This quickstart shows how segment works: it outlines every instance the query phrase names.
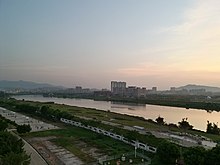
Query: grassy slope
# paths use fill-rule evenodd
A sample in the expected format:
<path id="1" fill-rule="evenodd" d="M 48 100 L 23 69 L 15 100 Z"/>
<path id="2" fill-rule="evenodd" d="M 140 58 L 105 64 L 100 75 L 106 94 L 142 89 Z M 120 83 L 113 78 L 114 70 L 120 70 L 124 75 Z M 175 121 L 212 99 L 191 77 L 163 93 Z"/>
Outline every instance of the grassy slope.
<path id="1" fill-rule="evenodd" d="M 133 147 L 130 146 L 121 142 L 105 136 L 80 128 L 72 126 L 67 126 L 66 129 L 51 130 L 38 132 L 33 132 L 26 135 L 27 138 L 34 137 L 39 137 L 56 136 L 57 138 L 52 140 L 52 141 L 61 146 L 72 152 L 75 155 L 85 162 L 89 163 L 95 161 L 93 157 L 82 151 L 81 150 L 80 146 L 77 145 L 81 142 L 79 141 L 85 142 L 88 146 L 89 147 L 94 147 L 100 150 L 103 154 L 112 155 L 122 154 L 128 152 L 133 151 Z"/>

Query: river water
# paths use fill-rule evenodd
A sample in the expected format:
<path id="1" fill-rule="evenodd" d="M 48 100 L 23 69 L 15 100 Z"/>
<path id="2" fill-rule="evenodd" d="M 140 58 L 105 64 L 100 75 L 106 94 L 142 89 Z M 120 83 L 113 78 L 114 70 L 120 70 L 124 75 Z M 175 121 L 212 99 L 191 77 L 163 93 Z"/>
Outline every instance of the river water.
<path id="1" fill-rule="evenodd" d="M 54 102 L 56 103 L 69 105 L 90 108 L 94 108 L 106 111 L 109 110 L 112 112 L 116 112 L 117 113 L 143 117 L 147 119 L 151 119 L 154 120 L 159 116 L 163 117 L 166 123 L 170 123 L 179 124 L 177 123 L 183 119 L 181 118 L 188 118 L 188 122 L 196 129 L 204 131 L 206 130 L 207 122 L 208 121 L 218 123 L 220 120 L 220 112 L 216 112 L 214 111 L 211 113 L 204 110 L 194 109 L 189 109 L 174 107 L 162 106 L 143 104 L 142 105 L 136 104 L 130 104 L 116 103 L 105 101 L 97 101 L 86 99 L 78 99 L 62 98 L 44 97 L 40 95 L 21 95 L 19 96 L 14 96 L 15 99 L 22 100 L 22 99 L 31 101 L 50 102 Z"/>

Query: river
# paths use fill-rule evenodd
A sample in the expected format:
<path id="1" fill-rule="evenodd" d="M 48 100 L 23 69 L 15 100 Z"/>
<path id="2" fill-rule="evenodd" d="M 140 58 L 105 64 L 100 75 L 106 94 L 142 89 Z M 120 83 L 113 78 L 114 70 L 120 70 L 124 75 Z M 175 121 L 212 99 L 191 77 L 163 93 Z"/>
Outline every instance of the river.
<path id="1" fill-rule="evenodd" d="M 211 122 L 218 123 L 220 120 L 220 112 L 213 111 L 212 113 L 208 112 L 204 110 L 194 109 L 189 109 L 174 107 L 165 106 L 161 106 L 145 104 L 140 105 L 138 104 L 132 104 L 114 103 L 106 101 L 97 101 L 86 99 L 62 98 L 48 97 L 44 97 L 40 95 L 20 95 L 18 96 L 13 96 L 13 98 L 20 100 L 24 99 L 25 100 L 33 101 L 48 102 L 53 102 L 61 104 L 71 105 L 74 106 L 90 108 L 94 108 L 106 111 L 109 110 L 112 112 L 116 112 L 117 113 L 143 117 L 147 119 L 152 119 L 154 120 L 159 116 L 163 117 L 166 123 L 172 123 L 179 124 L 177 123 L 183 119 L 181 118 L 188 118 L 188 122 L 195 127 L 193 127 L 193 128 L 204 131 L 206 130 L 207 122 L 207 120 Z"/>

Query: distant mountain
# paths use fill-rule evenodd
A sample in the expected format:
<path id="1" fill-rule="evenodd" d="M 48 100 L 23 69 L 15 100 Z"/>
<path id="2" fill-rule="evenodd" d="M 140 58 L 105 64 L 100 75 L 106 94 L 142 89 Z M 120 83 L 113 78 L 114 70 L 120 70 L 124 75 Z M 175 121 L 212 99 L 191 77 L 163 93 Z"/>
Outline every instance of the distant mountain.
<path id="1" fill-rule="evenodd" d="M 208 92 L 220 92 L 220 88 L 218 87 L 214 87 L 210 86 L 198 85 L 190 84 L 188 85 L 176 88 L 178 90 L 180 90 L 185 89 L 189 91 L 189 90 L 198 89 L 204 89 Z"/>
<path id="2" fill-rule="evenodd" d="M 50 84 L 42 83 L 38 83 L 27 81 L 21 81 L 23 80 L 17 81 L 11 81 L 3 80 L 1 81 L 0 82 L 0 89 L 13 89 L 17 88 L 22 89 L 27 89 L 31 90 L 29 89 L 45 88 L 50 88 L 57 87 Z"/>

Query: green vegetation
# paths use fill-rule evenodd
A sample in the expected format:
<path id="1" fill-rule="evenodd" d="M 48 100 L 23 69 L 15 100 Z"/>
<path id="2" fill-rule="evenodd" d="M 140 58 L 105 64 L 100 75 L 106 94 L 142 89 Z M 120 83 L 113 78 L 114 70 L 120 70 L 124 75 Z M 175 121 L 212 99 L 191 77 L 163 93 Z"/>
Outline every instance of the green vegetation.
<path id="1" fill-rule="evenodd" d="M 31 128 L 29 124 L 28 125 L 24 124 L 22 125 L 18 125 L 17 127 L 17 131 L 19 134 L 26 133 L 31 131 Z"/>
<path id="2" fill-rule="evenodd" d="M 42 118 L 46 118 L 53 121 L 57 121 L 61 117 L 72 119 L 78 121 L 85 123 L 89 122 L 92 126 L 96 126 L 101 127 L 101 125 L 103 129 L 109 130 L 113 128 L 115 131 L 119 132 L 122 125 L 132 126 L 137 125 L 145 128 L 150 131 L 150 130 L 154 130 L 165 131 L 170 130 L 180 132 L 182 132 L 182 129 L 179 129 L 177 125 L 173 124 L 168 124 L 161 125 L 157 123 L 150 119 L 147 120 L 141 117 L 137 117 L 133 116 L 119 114 L 112 112 L 108 111 L 104 111 L 90 108 L 85 108 L 65 105 L 63 104 L 55 104 L 52 102 L 48 102 L 44 103 L 18 100 L 12 99 L 0 99 L 0 106 L 4 107 L 11 110 L 25 113 L 36 116 Z M 193 134 L 196 134 L 207 137 L 217 142 L 220 142 L 220 136 L 196 130 L 187 129 L 183 131 Z M 104 124 L 100 124 L 100 121 L 106 121 L 118 124 L 118 126 L 109 126 Z M 126 133 L 118 133 L 123 135 Z M 154 145 L 154 142 L 151 144 Z M 182 122 L 187 124 L 186 122 Z"/>
<path id="3" fill-rule="evenodd" d="M 166 124 L 165 123 L 164 120 L 165 119 L 159 116 L 160 117 L 156 118 L 156 120 L 157 124 L 162 125 Z"/>
<path id="4" fill-rule="evenodd" d="M 208 120 L 207 122 L 207 132 L 206 130 L 207 133 L 219 135 L 220 131 L 220 130 L 217 125 L 218 124 L 212 123 L 211 124 Z"/>
<path id="5" fill-rule="evenodd" d="M 51 130 L 39 132 L 34 132 L 30 133 L 24 137 L 28 138 L 33 137 L 42 137 L 55 136 L 56 138 L 52 140 L 56 144 L 61 146 L 72 152 L 75 155 L 85 162 L 88 163 L 94 162 L 95 160 L 93 157 L 86 153 L 81 150 L 81 146 L 80 143 L 82 143 L 82 145 L 87 145 L 89 149 L 90 148 L 93 147 L 98 149 L 103 153 L 101 154 L 112 155 L 122 154 L 124 153 L 133 151 L 133 147 L 130 146 L 121 142 L 105 136 L 78 127 L 70 126 L 66 126 L 66 129 Z"/>
<path id="6" fill-rule="evenodd" d="M 8 123 L 5 121 L 1 119 L 0 120 L 0 131 L 5 131 L 8 126 Z"/>
<path id="7" fill-rule="evenodd" d="M 108 164 L 110 161 L 110 164 L 116 165 L 117 163 L 119 164 L 120 162 L 120 165 L 128 165 L 135 164 L 133 165 L 138 164 L 144 164 L 149 161 L 145 159 L 140 156 L 136 155 L 136 158 L 134 152 L 132 155 L 124 156 L 125 160 L 122 161 L 122 156 L 124 155 L 116 155 L 115 158 L 111 159 L 113 160 L 105 161 L 104 164 Z"/>
<path id="8" fill-rule="evenodd" d="M 220 159 L 220 146 L 214 147 L 214 148 L 210 150 L 206 150 L 202 147 L 195 147 L 183 148 L 169 142 L 163 142 L 158 146 L 157 151 L 157 153 L 153 160 L 152 161 L 152 165 L 162 165 L 160 164 L 167 165 L 175 165 L 176 163 L 177 162 L 181 162 L 185 164 L 183 165 L 219 165 Z"/>
<path id="9" fill-rule="evenodd" d="M 134 117 L 126 115 L 122 115 L 110 112 L 101 111 L 93 109 L 75 107 L 50 103 L 28 102 L 10 99 L 8 100 L 0 100 L 0 105 L 12 110 L 43 118 L 52 121 L 58 121 L 61 117 L 81 122 L 85 125 L 89 125 L 111 131 L 118 134 L 122 135 L 131 139 L 135 139 L 153 146 L 157 146 L 157 152 L 156 156 L 150 155 L 151 158 L 153 158 L 152 163 L 153 165 L 168 164 L 170 165 L 175 164 L 176 159 L 184 161 L 186 165 L 192 162 L 198 162 L 202 165 L 206 165 L 210 162 L 215 165 L 219 160 L 220 147 L 216 147 L 211 150 L 206 151 L 206 150 L 199 148 L 182 148 L 163 139 L 156 138 L 152 135 L 142 135 L 134 131 L 125 130 L 121 128 L 122 124 L 131 126 L 138 125 L 153 130 L 166 130 L 170 128 L 164 122 L 164 120 L 161 116 L 156 119 L 157 123 L 153 121 L 144 119 L 140 117 Z M 93 162 L 95 161 L 94 157 L 87 153 L 82 151 L 81 148 L 80 143 L 86 144 L 87 146 L 96 148 L 104 154 L 111 155 L 121 155 L 134 150 L 134 148 L 121 142 L 91 131 L 72 126 L 65 126 L 65 129 L 52 130 L 40 132 L 30 133 L 23 136 L 30 137 L 42 137 L 55 136 L 56 138 L 52 140 L 55 144 L 62 146 L 74 154 L 87 163 Z M 172 126 L 177 131 L 182 131 L 209 137 L 218 141 L 220 141 L 220 137 L 218 135 L 208 134 L 204 132 L 192 130 L 192 126 L 188 123 L 187 119 L 184 119 L 179 122 L 179 126 Z M 101 123 L 101 121 L 106 121 L 114 123 L 119 125 L 114 126 Z"/>
<path id="10" fill-rule="evenodd" d="M 193 128 L 192 124 L 191 126 L 187 120 L 187 118 L 183 118 L 181 122 L 178 122 L 179 126 L 180 129 L 189 130 L 191 130 Z"/>
<path id="11" fill-rule="evenodd" d="M 219 165 L 220 159 L 220 146 L 218 146 L 214 148 L 213 149 L 206 152 L 206 155 L 204 165 Z"/>
<path id="12" fill-rule="evenodd" d="M 194 164 L 200 165 L 204 165 L 205 161 L 206 151 L 203 147 L 192 147 L 187 149 L 186 149 L 184 153 L 183 154 L 185 164 L 190 165 L 196 165 Z"/>
<path id="13" fill-rule="evenodd" d="M 190 95 L 169 95 L 151 94 L 146 96 L 146 98 L 130 98 L 114 96 L 108 97 L 99 97 L 92 94 L 85 94 L 87 95 L 79 94 L 70 94 L 58 93 L 54 93 L 53 95 L 54 97 L 69 98 L 76 98 L 91 99 L 96 100 L 109 101 L 127 103 L 149 104 L 156 105 L 160 105 L 167 106 L 188 108 L 201 109 L 202 109 L 210 111 L 216 110 L 214 111 L 220 111 L 220 107 L 219 96 L 212 97 L 212 100 L 207 102 L 207 100 L 205 96 Z M 44 95 L 45 97 L 50 95 L 44 94 Z"/>
<path id="14" fill-rule="evenodd" d="M 1 124 L 0 128 L 1 127 L 4 127 L 2 128 L 6 127 L 6 128 L 9 127 L 10 129 L 10 127 L 14 128 L 18 126 L 15 122 L 5 118 L 1 115 L 0 116 L 0 124 L 1 122 L 0 126 Z M 3 124 L 2 126 L 1 123 L 2 124 Z M 6 126 L 7 123 L 7 127 Z M 0 129 L 1 132 L 1 128 Z"/>
<path id="15" fill-rule="evenodd" d="M 23 145 L 24 145 L 23 141 L 14 136 L 10 133 L 6 131 L 6 129 L 8 126 L 8 124 L 6 120 L 4 120 L 1 116 L 0 121 L 0 128 L 1 126 L 0 133 L 0 165 L 14 165 L 15 163 L 18 165 L 26 165 L 30 164 L 30 156 L 27 155 L 23 149 Z"/>
<path id="16" fill-rule="evenodd" d="M 145 119 L 137 117 L 134 117 L 126 115 L 120 115 L 115 113 L 107 112 L 91 109 L 81 108 L 77 107 L 73 107 L 64 105 L 52 104 L 51 103 L 41 104 L 33 102 L 27 102 L 11 100 L 8 100 L 4 102 L 4 106 L 18 112 L 22 112 L 27 114 L 36 116 L 47 119 L 48 120 L 55 121 L 59 121 L 61 117 L 62 118 L 70 119 L 76 121 L 83 123 L 84 125 L 88 125 L 104 129 L 105 130 L 110 131 L 117 134 L 122 135 L 127 138 L 131 140 L 139 140 L 139 141 L 156 147 L 160 141 L 163 141 L 163 139 L 156 138 L 155 136 L 151 135 L 143 135 L 138 133 L 134 131 L 130 131 L 120 128 L 120 126 L 117 127 L 102 123 L 101 122 L 99 117 L 97 117 L 97 114 L 101 114 L 99 115 L 105 114 L 108 122 L 111 118 L 107 117 L 110 116 L 118 119 L 114 119 L 114 122 L 119 123 L 121 122 L 127 125 L 133 126 L 139 123 L 140 126 L 149 126 L 160 127 L 156 125 L 151 123 L 148 123 Z M 92 118 L 84 119 L 85 118 L 84 114 L 91 114 L 91 116 L 96 116 L 96 119 Z M 81 114 L 77 111 L 82 111 Z M 65 108 L 69 108 L 67 110 L 63 109 Z M 72 115 L 74 114 L 78 113 L 77 114 L 79 115 Z M 10 105 L 12 104 L 13 106 Z M 89 113 L 84 113 L 87 112 Z"/>
<path id="17" fill-rule="evenodd" d="M 166 141 L 161 143 L 160 144 L 157 149 L 157 155 L 159 159 L 159 163 L 160 162 L 162 163 L 160 164 L 169 165 L 175 164 L 176 160 L 180 157 L 180 152 L 179 147 L 176 147 L 178 146 L 174 144 Z"/>

